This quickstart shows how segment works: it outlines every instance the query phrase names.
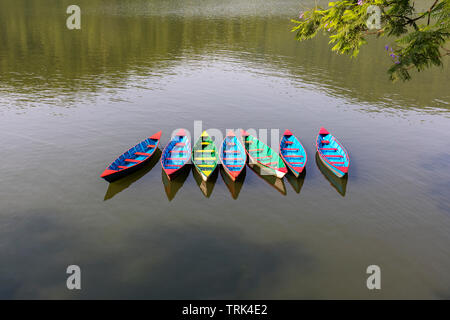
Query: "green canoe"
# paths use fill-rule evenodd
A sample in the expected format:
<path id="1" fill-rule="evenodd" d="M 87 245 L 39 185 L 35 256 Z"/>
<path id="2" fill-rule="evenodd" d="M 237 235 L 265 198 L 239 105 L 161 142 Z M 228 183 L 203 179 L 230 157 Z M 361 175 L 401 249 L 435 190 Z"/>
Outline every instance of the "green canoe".
<path id="1" fill-rule="evenodd" d="M 214 142 L 208 134 L 204 131 L 193 147 L 192 156 L 192 162 L 204 181 L 207 181 L 216 168 L 218 163 L 218 153 Z"/>
<path id="2" fill-rule="evenodd" d="M 244 144 L 246 152 L 249 158 L 249 164 L 257 165 L 261 167 L 263 174 L 269 174 L 274 175 L 282 179 L 287 172 L 286 166 L 280 156 L 271 148 L 253 136 L 242 130 L 241 134 Z"/>

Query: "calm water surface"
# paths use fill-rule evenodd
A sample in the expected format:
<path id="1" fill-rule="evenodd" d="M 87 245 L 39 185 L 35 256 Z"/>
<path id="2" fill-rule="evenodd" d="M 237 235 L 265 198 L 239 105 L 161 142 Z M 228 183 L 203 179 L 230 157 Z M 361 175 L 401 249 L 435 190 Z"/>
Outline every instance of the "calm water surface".
<path id="1" fill-rule="evenodd" d="M 390 40 L 371 41 L 358 58 L 353 60 L 330 53 L 326 38 L 302 43 L 294 42 L 290 21 L 302 7 L 297 0 L 275 1 L 271 0 L 231 1 L 77 1 L 82 9 L 82 31 L 70 31 L 65 28 L 65 8 L 74 1 L 0 1 L 0 114 L 2 159 L 0 185 L 0 298 L 417 298 L 450 298 L 450 100 L 448 63 L 442 68 L 422 73 L 409 83 L 389 83 L 386 71 L 391 62 L 383 48 Z M 244 182 L 234 186 L 218 171 L 213 183 L 203 186 L 189 169 L 172 184 L 165 179 L 158 161 L 120 182 L 109 185 L 98 177 L 107 164 L 127 148 L 159 130 L 163 130 L 162 143 L 166 144 L 173 130 L 181 126 L 193 132 L 195 120 L 202 121 L 203 128 L 245 128 L 293 130 L 306 147 L 309 157 L 305 176 L 298 180 L 288 177 L 283 180 L 268 179 L 247 167 Z M 314 140 L 320 125 L 335 133 L 347 147 L 352 161 L 348 181 L 336 181 L 315 163 Z M 77 263 L 82 269 L 82 291 L 74 292 L 65 289 L 66 266 Z M 374 293 L 366 289 L 366 268 L 373 263 L 382 269 L 382 290 Z"/>

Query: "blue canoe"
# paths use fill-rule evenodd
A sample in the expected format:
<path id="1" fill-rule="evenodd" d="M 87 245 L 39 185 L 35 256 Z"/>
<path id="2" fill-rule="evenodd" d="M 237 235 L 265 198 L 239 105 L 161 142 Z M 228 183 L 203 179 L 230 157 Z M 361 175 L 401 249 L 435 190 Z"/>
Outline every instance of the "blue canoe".
<path id="1" fill-rule="evenodd" d="M 349 163 L 350 165 L 350 160 L 347 152 L 343 145 L 331 134 L 324 128 L 322 127 L 319 132 L 316 142 L 316 147 L 319 158 L 324 165 L 329 169 L 337 176 L 341 178 L 348 173 Z"/>
<path id="2" fill-rule="evenodd" d="M 286 130 L 283 135 L 280 142 L 280 154 L 282 158 L 293 174 L 297 177 L 302 173 L 305 167 L 307 160 L 307 155 L 305 150 L 303 146 L 298 139 L 294 136 L 290 130 Z"/>
<path id="3" fill-rule="evenodd" d="M 191 145 L 188 137 L 183 129 L 180 129 L 177 133 L 168 144 L 162 152 L 161 163 L 163 169 L 169 179 L 169 180 L 176 176 L 189 160 L 191 156 Z"/>
<path id="4" fill-rule="evenodd" d="M 112 182 L 125 176 L 137 170 L 145 164 L 148 160 L 152 158 L 158 146 L 160 140 L 161 134 L 161 130 L 159 132 L 144 140 L 124 153 L 111 163 L 103 172 L 100 177 L 108 181 L 108 182 Z"/>
<path id="5" fill-rule="evenodd" d="M 234 181 L 236 180 L 243 170 L 245 168 L 247 156 L 244 147 L 240 141 L 235 135 L 232 131 L 229 131 L 222 144 L 219 156 L 221 162 L 225 171 L 230 178 Z"/>

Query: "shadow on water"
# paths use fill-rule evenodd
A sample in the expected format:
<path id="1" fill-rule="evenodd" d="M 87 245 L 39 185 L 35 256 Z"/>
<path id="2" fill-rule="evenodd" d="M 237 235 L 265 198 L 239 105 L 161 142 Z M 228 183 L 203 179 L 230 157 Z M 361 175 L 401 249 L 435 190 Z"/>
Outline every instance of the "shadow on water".
<path id="1" fill-rule="evenodd" d="M 269 173 L 266 173 L 260 166 L 252 164 L 248 164 L 248 165 L 252 170 L 254 172 L 261 178 L 278 191 L 283 195 L 286 195 L 287 193 L 285 185 L 283 179 L 281 179 Z"/>
<path id="2" fill-rule="evenodd" d="M 316 164 L 319 169 L 324 176 L 330 183 L 338 192 L 338 193 L 344 197 L 345 197 L 346 192 L 346 188 L 348 179 L 348 175 L 346 175 L 342 178 L 337 177 L 337 176 L 328 169 L 321 161 L 317 152 L 316 153 Z"/>
<path id="3" fill-rule="evenodd" d="M 169 201 L 172 201 L 174 198 L 179 189 L 184 185 L 184 183 L 189 175 L 190 169 L 190 165 L 186 164 L 180 171 L 178 175 L 174 178 L 171 180 L 169 180 L 166 174 L 163 169 L 161 170 L 162 174 L 162 180 L 166 194 L 167 197 Z"/>
<path id="4" fill-rule="evenodd" d="M 304 183 L 305 178 L 306 174 L 306 170 L 305 168 L 301 174 L 300 174 L 298 178 L 291 172 L 289 171 L 285 176 L 292 187 L 297 194 L 299 194 Z"/>
<path id="5" fill-rule="evenodd" d="M 195 166 L 192 166 L 193 175 L 196 182 L 205 197 L 209 198 L 211 195 L 217 179 L 218 175 L 218 171 L 216 168 L 207 181 L 204 181 L 201 176 L 199 172 L 195 169 Z"/>
<path id="6" fill-rule="evenodd" d="M 162 153 L 160 149 L 158 148 L 150 161 L 137 171 L 119 180 L 113 182 L 109 184 L 107 191 L 104 198 L 104 201 L 108 200 L 112 198 L 117 194 L 121 192 L 125 189 L 148 173 L 158 162 Z"/>
<path id="7" fill-rule="evenodd" d="M 224 170 L 222 165 L 220 168 L 220 172 L 223 179 L 226 185 L 232 196 L 232 198 L 236 200 L 238 197 L 241 189 L 245 180 L 246 172 L 245 166 L 242 172 L 234 182 L 225 171 L 225 168 Z"/>

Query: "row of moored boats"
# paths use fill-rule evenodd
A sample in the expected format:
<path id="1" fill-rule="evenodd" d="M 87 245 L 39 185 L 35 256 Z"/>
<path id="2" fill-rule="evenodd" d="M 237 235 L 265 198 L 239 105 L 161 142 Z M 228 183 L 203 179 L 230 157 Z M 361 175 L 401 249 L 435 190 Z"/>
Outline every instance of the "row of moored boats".
<path id="1" fill-rule="evenodd" d="M 204 131 L 192 148 L 189 139 L 184 130 L 180 129 L 172 138 L 163 151 L 161 157 L 161 165 L 168 178 L 173 179 L 187 163 L 191 160 L 196 169 L 200 174 L 203 180 L 207 181 L 220 162 L 229 177 L 234 181 L 239 177 L 247 163 L 258 166 L 266 173 L 281 178 L 290 170 L 297 177 L 303 172 L 307 161 L 307 154 L 301 142 L 294 136 L 290 130 L 285 131 L 280 141 L 279 153 L 242 129 L 238 138 L 233 131 L 229 131 L 218 150 L 212 138 Z M 153 157 L 159 145 L 161 136 L 160 131 L 127 151 L 110 164 L 100 177 L 110 182 L 117 180 L 137 170 Z M 343 177 L 348 173 L 349 163 L 349 156 L 343 145 L 331 134 L 326 129 L 321 128 L 316 140 L 316 149 L 322 163 L 338 177 Z"/>

